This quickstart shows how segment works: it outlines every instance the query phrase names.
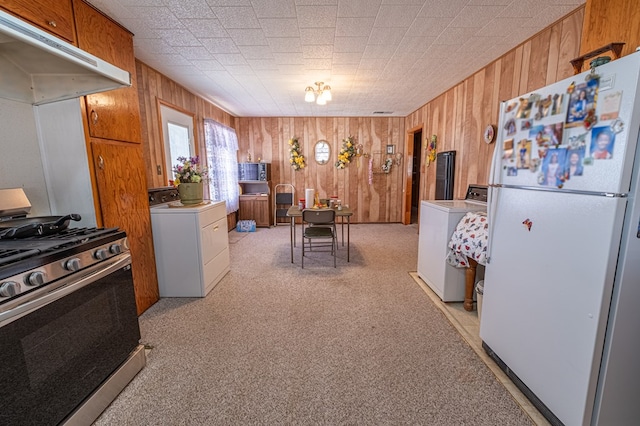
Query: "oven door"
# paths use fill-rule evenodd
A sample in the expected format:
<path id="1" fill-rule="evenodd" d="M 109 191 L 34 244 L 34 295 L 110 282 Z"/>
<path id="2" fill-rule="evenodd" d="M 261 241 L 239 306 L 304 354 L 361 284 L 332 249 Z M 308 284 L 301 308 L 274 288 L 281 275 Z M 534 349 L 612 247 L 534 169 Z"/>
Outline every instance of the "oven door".
<path id="1" fill-rule="evenodd" d="M 47 292 L 1 315 L 0 322 L 0 424 L 59 424 L 114 371 L 125 361 L 138 344 L 140 337 L 131 270 L 130 253 L 123 253 L 47 286 Z"/>

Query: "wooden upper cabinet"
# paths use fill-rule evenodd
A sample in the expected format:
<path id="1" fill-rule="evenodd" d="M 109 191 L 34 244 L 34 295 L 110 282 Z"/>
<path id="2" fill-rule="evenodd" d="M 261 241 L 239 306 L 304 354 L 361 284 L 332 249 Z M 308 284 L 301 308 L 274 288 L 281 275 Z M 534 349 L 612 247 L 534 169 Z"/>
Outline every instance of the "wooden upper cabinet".
<path id="1" fill-rule="evenodd" d="M 72 44 L 76 45 L 76 35 L 74 26 L 73 11 L 71 0 L 2 0 L 0 7 L 10 13 L 54 35 L 63 39 Z"/>
<path id="2" fill-rule="evenodd" d="M 139 100 L 137 91 L 135 61 L 133 46 L 133 35 L 128 31 L 89 5 L 80 0 L 73 0 L 78 40 L 78 47 L 108 62 L 129 72 L 131 76 L 132 87 L 113 90 L 86 96 L 87 114 L 90 136 L 99 138 L 137 143 L 141 143 L 141 126 Z"/>

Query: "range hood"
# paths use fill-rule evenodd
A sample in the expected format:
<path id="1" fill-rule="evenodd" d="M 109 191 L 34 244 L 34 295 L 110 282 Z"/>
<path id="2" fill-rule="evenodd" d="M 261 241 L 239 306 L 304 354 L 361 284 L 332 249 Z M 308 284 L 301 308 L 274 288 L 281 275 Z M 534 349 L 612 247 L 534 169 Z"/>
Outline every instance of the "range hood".
<path id="1" fill-rule="evenodd" d="M 0 98 L 38 105 L 79 97 L 85 95 L 114 89 L 130 85 L 130 76 L 128 72 L 112 65 L 21 20 L 0 10 Z"/>

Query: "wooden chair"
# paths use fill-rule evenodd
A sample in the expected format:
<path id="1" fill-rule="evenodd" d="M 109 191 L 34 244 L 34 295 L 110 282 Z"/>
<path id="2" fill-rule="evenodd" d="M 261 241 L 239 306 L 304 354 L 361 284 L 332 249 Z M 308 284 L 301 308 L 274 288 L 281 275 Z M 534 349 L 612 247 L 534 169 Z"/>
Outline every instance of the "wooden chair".
<path id="1" fill-rule="evenodd" d="M 303 209 L 302 214 L 302 268 L 304 268 L 304 260 L 306 247 L 310 251 L 317 251 L 332 252 L 334 263 L 334 269 L 336 265 L 337 237 L 335 222 L 335 211 L 332 209 Z"/>

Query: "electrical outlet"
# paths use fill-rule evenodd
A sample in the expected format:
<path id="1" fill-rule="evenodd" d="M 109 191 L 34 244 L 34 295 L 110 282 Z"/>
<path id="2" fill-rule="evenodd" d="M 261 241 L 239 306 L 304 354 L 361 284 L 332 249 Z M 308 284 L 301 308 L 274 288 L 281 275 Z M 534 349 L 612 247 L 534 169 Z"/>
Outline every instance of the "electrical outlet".
<path id="1" fill-rule="evenodd" d="M 161 165 L 158 165 L 156 166 L 157 170 L 157 175 L 162 175 L 162 169 Z"/>

